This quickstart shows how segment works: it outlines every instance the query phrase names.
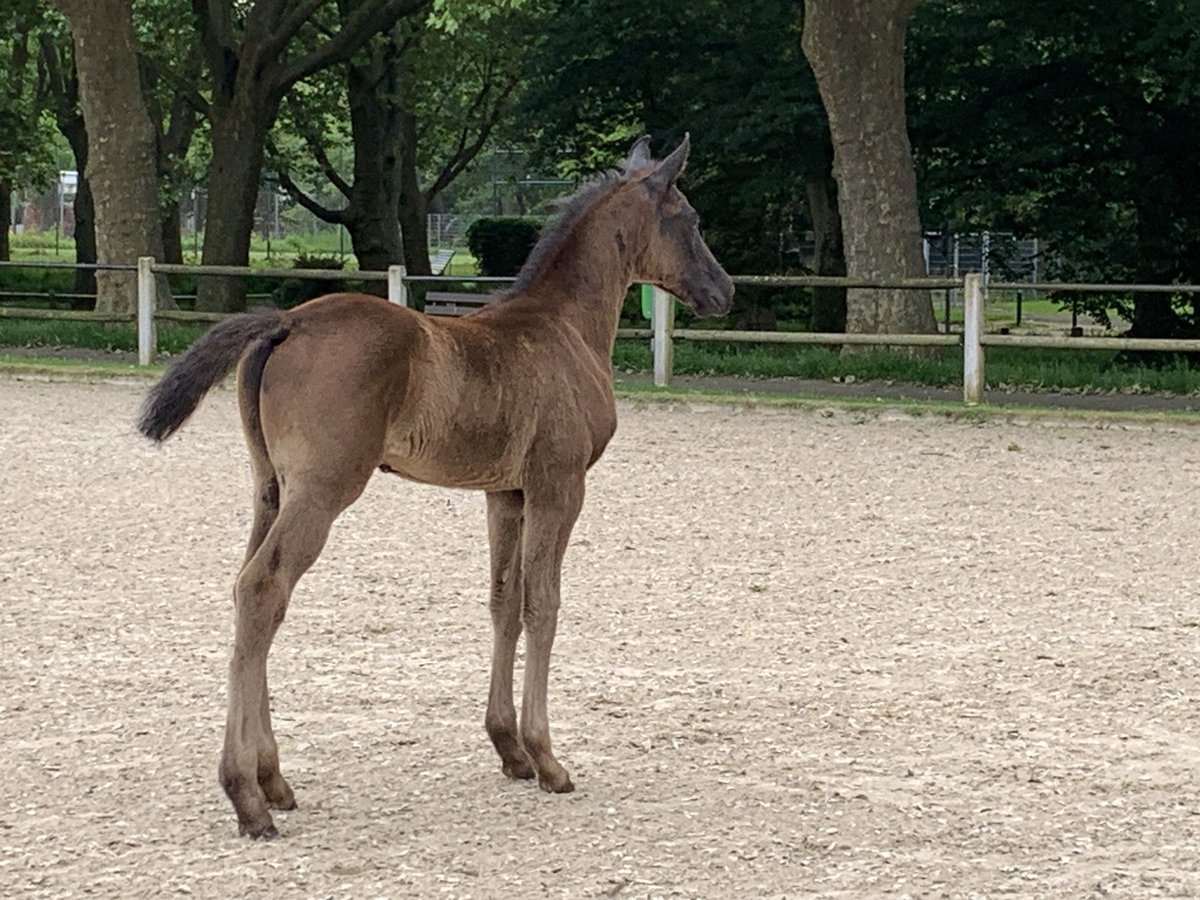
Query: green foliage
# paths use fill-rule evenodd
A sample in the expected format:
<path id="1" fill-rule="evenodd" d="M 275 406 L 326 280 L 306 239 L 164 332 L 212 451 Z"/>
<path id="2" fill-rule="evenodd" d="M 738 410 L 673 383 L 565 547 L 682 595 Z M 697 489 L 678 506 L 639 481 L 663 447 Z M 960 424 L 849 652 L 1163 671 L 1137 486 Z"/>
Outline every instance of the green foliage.
<path id="1" fill-rule="evenodd" d="M 68 268 L 50 269 L 15 267 L 0 267 L 0 304 L 7 306 L 21 306 L 25 305 L 50 306 L 54 308 L 90 308 L 90 302 L 84 305 L 61 297 L 74 292 L 74 273 Z M 59 299 L 52 303 L 47 303 L 46 294 L 56 295 Z"/>
<path id="2" fill-rule="evenodd" d="M 53 122 L 37 89 L 38 78 L 36 68 L 38 27 L 46 13 L 34 0 L 10 0 L 0 14 L 0 100 L 0 180 L 23 186 L 42 186 L 52 181 L 54 174 L 53 141 Z M 8 222 L 6 210 L 2 221 Z"/>
<path id="3" fill-rule="evenodd" d="M 1200 175 L 1200 86 L 1196 63 L 1200 56 L 1200 10 L 1194 0 L 1139 0 L 1100 7 L 1061 0 L 931 0 L 917 9 L 910 35 L 908 68 L 913 137 L 927 223 L 946 222 L 961 229 L 1004 228 L 1041 238 L 1050 249 L 1041 271 L 1069 280 L 1167 283 L 1200 281 L 1200 208 L 1193 199 Z M 1175 302 L 1176 323 L 1167 310 L 1160 324 L 1169 331 L 1184 323 L 1194 331 L 1199 324 L 1189 301 L 1181 297 Z M 1154 305 L 1133 297 L 1118 309 L 1122 317 L 1135 321 Z M 1102 299 L 1092 311 L 1102 318 Z"/>
<path id="4" fill-rule="evenodd" d="M 799 4 L 786 0 L 740 4 L 703 0 L 658 4 L 629 0 L 551 0 L 545 39 L 531 55 L 532 87 L 523 114 L 536 125 L 538 158 L 573 176 L 614 165 L 637 135 L 651 133 L 658 156 L 673 148 L 684 132 L 691 133 L 692 151 L 682 186 L 702 218 L 706 240 L 730 272 L 789 273 L 804 271 L 799 258 L 788 251 L 811 225 L 804 184 L 829 175 L 832 152 L 826 123 L 813 78 L 800 50 Z M 745 317 L 780 299 L 780 295 L 738 290 L 734 312 Z"/>
<path id="5" fill-rule="evenodd" d="M 283 309 L 289 309 L 314 298 L 342 289 L 345 282 L 332 280 L 302 279 L 289 279 L 279 281 L 272 292 L 273 301 L 276 306 Z M 316 269 L 339 271 L 343 269 L 343 261 L 339 258 L 300 253 L 293 262 L 293 269 Z"/>
<path id="6" fill-rule="evenodd" d="M 65 348 L 85 348 L 97 351 L 130 353 L 137 351 L 137 334 L 135 325 L 113 325 L 89 322 L 0 319 L 0 347 Z M 159 326 L 158 333 L 159 351 L 168 354 L 182 353 L 204 332 L 204 326 L 178 325 Z"/>
<path id="7" fill-rule="evenodd" d="M 477 22 L 485 23 L 508 12 L 520 10 L 529 5 L 529 0 L 434 0 L 427 23 L 433 28 L 451 35 L 458 35 L 464 23 Z"/>
<path id="8" fill-rule="evenodd" d="M 509 218 L 485 218 L 476 220 L 467 231 L 468 248 L 478 261 L 480 273 L 486 276 L 511 276 L 518 272 L 538 238 L 539 230 L 536 224 L 523 219 Z"/>

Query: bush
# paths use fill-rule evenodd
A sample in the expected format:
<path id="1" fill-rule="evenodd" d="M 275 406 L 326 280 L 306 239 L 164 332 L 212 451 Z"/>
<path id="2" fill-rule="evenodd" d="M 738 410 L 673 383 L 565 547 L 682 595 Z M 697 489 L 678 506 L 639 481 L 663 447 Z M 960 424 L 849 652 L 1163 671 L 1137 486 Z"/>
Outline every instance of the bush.
<path id="1" fill-rule="evenodd" d="M 279 282 L 271 292 L 275 306 L 281 309 L 289 309 L 307 301 L 343 289 L 343 280 L 286 279 Z M 293 268 L 300 269 L 320 269 L 334 271 L 342 271 L 343 263 L 341 258 L 302 254 L 294 259 Z"/>
<path id="2" fill-rule="evenodd" d="M 538 239 L 539 229 L 535 223 L 520 218 L 485 218 L 474 221 L 467 231 L 467 243 L 472 254 L 477 259 L 480 274 L 487 276 L 512 276 L 517 274 Z"/>

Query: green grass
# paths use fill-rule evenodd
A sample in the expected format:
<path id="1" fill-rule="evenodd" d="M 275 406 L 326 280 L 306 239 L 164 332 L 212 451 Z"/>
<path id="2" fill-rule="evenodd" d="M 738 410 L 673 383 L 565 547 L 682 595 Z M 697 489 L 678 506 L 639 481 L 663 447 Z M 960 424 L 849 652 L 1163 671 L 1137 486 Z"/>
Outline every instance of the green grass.
<path id="1" fill-rule="evenodd" d="M 76 347 L 111 352 L 135 352 L 137 348 L 136 328 L 132 325 L 115 325 L 87 322 L 0 319 L 0 347 Z M 160 326 L 158 330 L 158 349 L 164 353 L 179 353 L 191 345 L 202 332 L 203 328 L 191 325 Z"/>
<path id="2" fill-rule="evenodd" d="M 936 386 L 958 386 L 962 377 L 961 350 L 948 349 L 927 355 L 872 351 L 845 356 L 832 349 L 821 347 L 678 342 L 675 347 L 675 373 L 683 375 L 726 375 L 750 377 L 790 377 L 823 381 L 851 377 L 858 381 L 888 381 Z M 989 386 L 1037 390 L 1066 390 L 1121 391 L 1129 393 L 1162 392 L 1181 394 L 1200 393 L 1200 372 L 1181 363 L 1155 368 L 1139 365 L 1118 365 L 1116 352 L 996 348 L 989 351 L 986 372 Z M 0 346 L 37 347 L 79 347 L 108 352 L 137 350 L 134 325 L 110 325 L 82 322 L 0 319 Z M 652 360 L 648 341 L 618 341 L 613 364 L 624 371 L 650 371 Z M 203 332 L 200 326 L 172 325 L 159 328 L 159 350 L 164 353 L 180 353 Z"/>
<path id="3" fill-rule="evenodd" d="M 1200 426 L 1200 414 L 1180 410 L 1115 410 L 1065 409 L 1014 404 L 1006 405 L 975 406 L 957 402 L 861 397 L 834 397 L 818 395 L 765 393 L 674 387 L 666 389 L 618 383 L 616 395 L 627 401 L 638 403 L 702 403 L 804 410 L 825 416 L 841 414 L 857 425 L 878 414 L 899 412 L 909 415 L 977 422 L 992 420 L 1015 421 L 1102 421 L 1148 425 L 1163 423 L 1173 426 Z M 161 364 L 144 367 L 106 361 L 12 357 L 0 353 L 0 376 L 33 377 L 56 381 L 101 381 L 116 378 L 132 378 L 147 382 L 160 376 L 166 368 Z"/>
<path id="4" fill-rule="evenodd" d="M 872 351 L 843 356 L 837 350 L 822 347 L 678 342 L 675 346 L 674 370 L 677 374 L 788 377 L 822 380 L 852 376 L 859 381 L 892 381 L 937 386 L 954 386 L 962 384 L 962 350 L 949 348 L 930 355 Z M 986 377 L 989 386 L 1037 390 L 1086 390 L 1190 394 L 1200 392 L 1200 370 L 1192 370 L 1181 362 L 1158 369 L 1141 365 L 1118 365 L 1116 352 L 1100 351 L 994 348 L 987 352 Z M 620 370 L 649 371 L 653 365 L 648 341 L 618 341 L 613 361 Z"/>
<path id="5" fill-rule="evenodd" d="M 852 377 L 858 381 L 887 381 L 937 386 L 958 386 L 962 378 L 961 349 L 947 349 L 925 355 L 874 351 L 842 356 L 837 350 L 823 347 L 679 342 L 675 346 L 675 373 L 683 375 L 719 375 L 753 377 L 789 377 L 824 381 Z M 1200 393 L 1200 372 L 1179 361 L 1159 368 L 1119 363 L 1116 352 L 1005 348 L 988 350 L 986 371 L 989 387 L 1042 390 Z M 136 330 L 133 325 L 109 325 L 85 322 L 0 319 L 0 347 L 77 347 L 109 352 L 137 350 Z M 648 340 L 622 340 L 617 343 L 613 363 L 623 371 L 649 371 L 653 364 Z M 159 351 L 174 354 L 186 349 L 204 330 L 198 325 L 168 325 L 159 328 Z"/>

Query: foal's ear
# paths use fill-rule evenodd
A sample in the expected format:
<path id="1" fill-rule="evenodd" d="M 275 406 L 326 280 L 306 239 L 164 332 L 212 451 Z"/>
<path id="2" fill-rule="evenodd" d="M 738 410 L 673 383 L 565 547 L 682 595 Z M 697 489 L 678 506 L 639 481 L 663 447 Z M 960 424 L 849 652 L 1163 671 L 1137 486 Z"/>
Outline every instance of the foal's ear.
<path id="1" fill-rule="evenodd" d="M 656 170 L 646 179 L 645 184 L 653 191 L 665 191 L 675 183 L 685 168 L 690 148 L 690 134 L 685 133 L 683 140 L 677 148 L 666 158 L 658 163 Z"/>
<path id="2" fill-rule="evenodd" d="M 623 171 L 627 174 L 643 169 L 651 165 L 653 161 L 650 150 L 651 137 L 647 134 L 640 137 L 636 140 L 629 151 L 626 159 L 622 165 Z"/>

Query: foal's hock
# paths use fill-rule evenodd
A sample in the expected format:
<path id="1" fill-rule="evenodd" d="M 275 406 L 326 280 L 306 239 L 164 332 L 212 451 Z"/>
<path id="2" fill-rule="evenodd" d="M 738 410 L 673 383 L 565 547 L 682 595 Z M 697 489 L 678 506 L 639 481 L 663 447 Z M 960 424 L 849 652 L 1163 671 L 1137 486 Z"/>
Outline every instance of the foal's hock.
<path id="1" fill-rule="evenodd" d="M 549 661 L 556 628 L 561 564 L 572 528 L 583 503 L 585 472 L 600 458 L 616 427 L 611 358 L 622 303 L 632 282 L 656 283 L 702 315 L 721 315 L 729 309 L 734 286 L 700 236 L 697 215 L 676 185 L 689 151 L 687 138 L 663 161 L 652 160 L 645 137 L 636 142 L 620 169 L 596 180 L 576 195 L 535 247 L 509 294 L 463 318 L 432 318 L 367 295 L 334 293 L 285 312 L 258 312 L 225 319 L 197 341 L 149 392 L 138 426 L 147 437 L 162 442 L 184 424 L 208 390 L 237 366 L 239 405 L 255 483 L 253 527 L 235 589 L 235 637 L 229 672 L 227 725 L 218 775 L 245 835 L 277 836 L 269 810 L 295 808 L 294 792 L 281 774 L 267 687 L 267 655 L 299 577 L 317 560 L 334 519 L 357 498 L 377 469 L 428 484 L 485 490 L 491 559 L 490 609 L 495 633 L 485 726 L 508 777 L 537 779 L 542 788 L 555 794 L 573 790 L 571 778 L 552 752 L 546 704 Z M 515 647 L 524 628 L 527 650 L 519 724 L 512 689 Z"/>

